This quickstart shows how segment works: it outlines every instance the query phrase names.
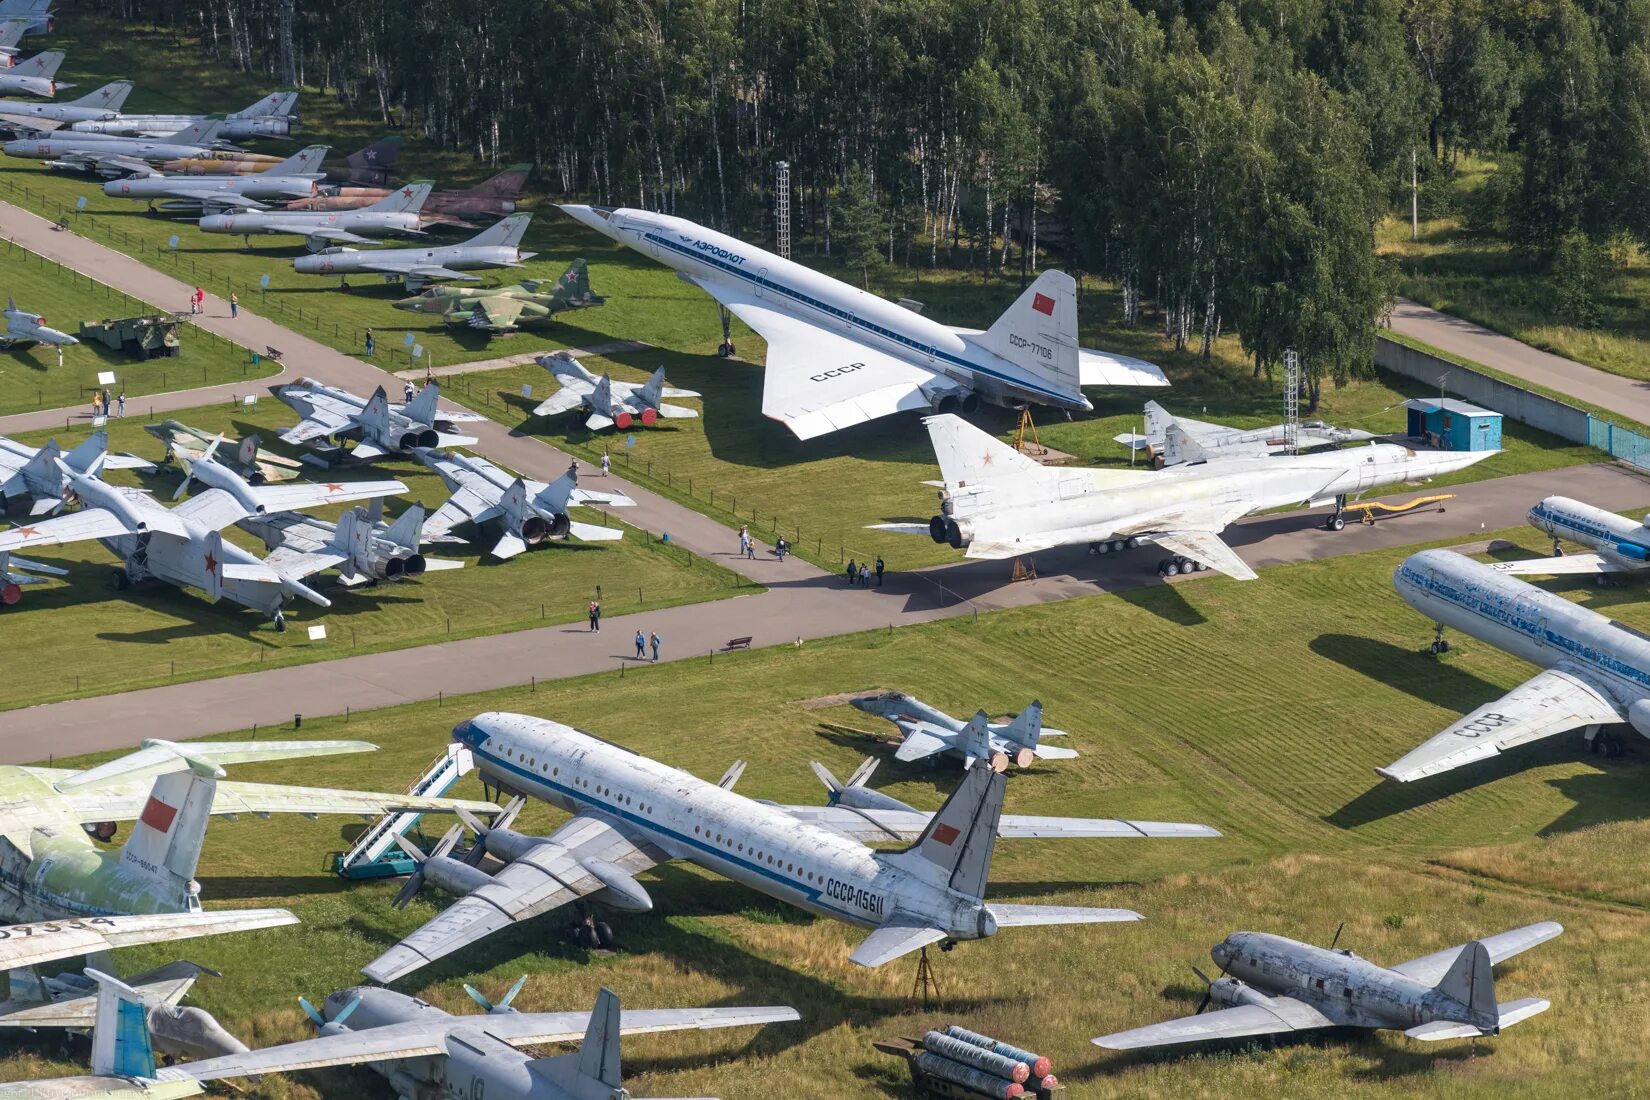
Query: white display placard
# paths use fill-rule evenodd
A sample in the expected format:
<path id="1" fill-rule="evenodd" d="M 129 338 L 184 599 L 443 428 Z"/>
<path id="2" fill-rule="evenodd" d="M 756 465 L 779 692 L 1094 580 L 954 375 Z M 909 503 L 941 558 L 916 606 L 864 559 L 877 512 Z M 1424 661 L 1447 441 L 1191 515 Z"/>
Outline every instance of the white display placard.
<path id="1" fill-rule="evenodd" d="M 325 640 L 327 636 L 326 626 L 322 625 L 312 625 L 308 627 L 308 636 L 309 640 L 314 641 Z"/>

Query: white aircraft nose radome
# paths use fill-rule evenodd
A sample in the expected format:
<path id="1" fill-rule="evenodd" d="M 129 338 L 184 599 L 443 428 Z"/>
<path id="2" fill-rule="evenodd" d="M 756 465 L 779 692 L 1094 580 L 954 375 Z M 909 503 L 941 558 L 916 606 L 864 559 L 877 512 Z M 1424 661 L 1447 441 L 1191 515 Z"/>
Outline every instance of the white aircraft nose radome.
<path id="1" fill-rule="evenodd" d="M 587 226 L 613 239 L 618 238 L 609 221 L 611 209 L 575 204 L 561 204 L 559 209 Z"/>

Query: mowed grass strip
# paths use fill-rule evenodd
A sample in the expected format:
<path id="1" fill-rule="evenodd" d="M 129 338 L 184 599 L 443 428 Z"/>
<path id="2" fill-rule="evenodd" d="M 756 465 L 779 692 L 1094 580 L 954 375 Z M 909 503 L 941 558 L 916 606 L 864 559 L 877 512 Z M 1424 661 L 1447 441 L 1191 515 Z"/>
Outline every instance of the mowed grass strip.
<path id="1" fill-rule="evenodd" d="M 1634 959 L 1650 927 L 1631 853 L 1642 846 L 1643 755 L 1610 762 L 1580 755 L 1578 738 L 1558 737 L 1484 766 L 1407 788 L 1382 784 L 1371 771 L 1534 672 L 1529 666 L 1465 637 L 1443 661 L 1421 652 L 1431 626 L 1394 596 L 1388 579 L 1401 551 L 1268 569 L 1253 584 L 1215 578 L 903 630 L 582 679 L 306 723 L 301 737 L 359 737 L 383 746 L 376 754 L 238 768 L 236 778 L 398 790 L 442 748 L 454 723 L 484 709 L 512 709 L 565 721 L 712 780 L 736 757 L 751 762 L 739 790 L 783 803 L 818 803 L 824 794 L 805 764 L 812 757 L 843 776 L 867 753 L 883 758 L 872 785 L 924 808 L 936 807 L 957 781 L 956 765 L 902 767 L 867 736 L 891 730 L 827 696 L 902 688 L 954 712 L 1009 713 L 1036 696 L 1082 756 L 1010 774 L 1008 812 L 1210 822 L 1227 835 L 1198 841 L 1003 841 L 996 850 L 990 896 L 1004 900 L 1131 907 L 1148 917 L 1142 924 L 1009 931 L 938 958 L 943 1003 L 929 1012 L 910 999 L 912 963 L 866 972 L 846 960 L 861 933 L 801 914 L 688 866 L 672 865 L 642 876 L 658 911 L 612 918 L 625 950 L 594 958 L 565 944 L 555 916 L 517 927 L 402 982 L 401 989 L 464 1012 L 463 981 L 495 993 L 526 972 L 523 1010 L 582 1008 L 605 983 L 635 1006 L 792 1003 L 805 1022 L 759 1034 L 662 1036 L 626 1042 L 630 1086 L 640 1095 L 732 1094 L 728 1080 L 760 1080 L 769 1094 L 824 1099 L 868 1089 L 900 1093 L 903 1067 L 870 1051 L 872 1040 L 956 1021 L 1039 1049 L 1080 1096 L 1228 1095 L 1537 1096 L 1604 1094 L 1636 1063 L 1645 1038 Z M 1343 945 L 1390 964 L 1486 934 L 1548 918 L 1567 925 L 1563 937 L 1497 969 L 1500 997 L 1549 996 L 1555 1008 L 1491 1041 L 1422 1047 L 1394 1035 L 1352 1034 L 1196 1056 L 1109 1055 L 1087 1044 L 1092 1036 L 1190 1013 L 1202 989 L 1188 968 L 1231 930 L 1262 929 L 1325 944 L 1344 920 Z M 310 1034 L 293 1002 L 357 982 L 356 969 L 446 903 L 432 892 L 400 913 L 387 907 L 398 883 L 346 884 L 326 873 L 323 854 L 350 843 L 360 825 L 283 819 L 214 824 L 200 876 L 207 905 L 291 904 L 305 926 L 189 945 L 188 956 L 225 971 L 225 981 L 200 984 L 195 998 L 254 1046 Z M 249 1085 L 253 1098 L 388 1094 L 360 1071 L 329 1071 Z M 1636 590 L 1564 582 L 1555 588 L 1643 628 L 1650 620 Z M 41 1071 L 38 1044 L 17 1039 L 0 1075 Z M 545 832 L 564 816 L 534 804 L 519 827 Z M 128 972 L 178 955 L 158 947 L 122 956 Z M 1541 539 L 1508 532 L 1524 553 L 1539 552 Z"/>
<path id="2" fill-rule="evenodd" d="M 323 574 L 315 579 L 332 608 L 294 601 L 286 608 L 291 630 L 280 635 L 262 614 L 224 600 L 211 605 L 201 593 L 151 581 L 132 592 L 116 593 L 109 584 L 119 561 L 95 542 L 30 551 L 27 557 L 71 570 L 69 578 L 27 588 L 19 605 L 0 613 L 0 630 L 7 638 L 31 638 L 29 646 L 7 647 L 7 676 L 0 707 L 18 706 L 84 694 L 88 695 L 579 620 L 599 584 L 608 615 L 756 592 L 735 574 L 628 527 L 623 541 L 597 544 L 557 543 L 504 562 L 481 559 L 492 542 L 426 544 L 426 556 L 462 560 L 465 568 L 431 573 L 416 581 L 344 590 Z M 296 416 L 272 397 L 252 407 L 226 405 L 182 411 L 175 419 L 208 432 L 224 432 L 232 441 L 256 433 L 274 453 L 299 454 L 274 439 Z M 390 520 L 416 500 L 432 513 L 449 495 L 440 480 L 417 462 L 399 461 L 327 472 L 305 465 L 304 476 L 403 480 L 410 493 L 385 503 Z M 163 453 L 162 443 L 142 430 L 148 418 L 129 402 L 127 419 L 110 421 L 111 449 L 155 460 Z M 170 501 L 181 475 L 169 465 L 155 475 L 113 470 L 107 480 L 152 490 L 160 501 Z M 71 431 L 28 433 L 20 438 L 35 446 L 54 436 L 65 450 L 86 437 L 90 429 L 78 423 Z M 263 557 L 262 541 L 232 526 L 224 537 Z M 619 516 L 579 508 L 581 519 L 623 527 Z M 328 626 L 328 640 L 311 644 L 304 628 L 316 622 Z M 345 509 L 334 507 L 313 513 L 332 520 Z M 26 516 L 19 504 L 11 517 L 15 524 Z"/>

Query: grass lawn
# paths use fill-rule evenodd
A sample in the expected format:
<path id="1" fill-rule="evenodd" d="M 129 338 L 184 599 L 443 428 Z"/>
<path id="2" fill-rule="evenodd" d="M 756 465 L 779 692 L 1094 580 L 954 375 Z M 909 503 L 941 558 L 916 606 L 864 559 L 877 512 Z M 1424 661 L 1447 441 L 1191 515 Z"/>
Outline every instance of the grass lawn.
<path id="1" fill-rule="evenodd" d="M 7 647 L 5 707 L 204 677 L 578 620 L 597 585 L 604 586 L 604 604 L 612 614 L 731 596 L 740 592 L 738 576 L 630 529 L 623 541 L 603 544 L 560 543 L 504 563 L 479 561 L 479 551 L 464 543 L 426 547 L 431 556 L 464 560 L 466 567 L 405 583 L 329 592 L 330 610 L 296 601 L 287 610 L 293 629 L 280 635 L 261 614 L 226 601 L 210 605 L 201 594 L 157 583 L 127 595 L 112 593 L 108 581 L 117 560 L 95 542 L 33 552 L 27 556 L 70 569 L 70 577 L 27 589 L 21 603 L 0 615 L 6 638 L 32 638 L 29 646 Z M 241 438 L 254 432 L 267 441 L 294 419 L 289 409 L 270 398 L 254 408 L 219 406 L 186 411 L 176 417 L 189 425 Z M 387 503 L 392 517 L 411 501 L 422 501 L 432 512 L 448 495 L 440 480 L 416 462 L 394 462 L 335 475 L 352 478 L 397 477 L 409 485 L 409 495 Z M 142 417 L 111 422 L 111 448 L 157 459 L 161 443 L 141 430 Z M 149 488 L 168 500 L 178 481 L 169 468 L 156 477 L 115 470 L 108 479 Z M 262 556 L 262 541 L 231 527 L 224 535 Z M 329 625 L 329 641 L 310 644 L 303 627 L 318 622 Z M 54 433 L 66 449 L 86 436 L 88 428 Z M 48 433 L 35 433 L 22 438 L 38 445 Z M 316 513 L 334 519 L 341 507 Z"/>
<path id="2" fill-rule="evenodd" d="M 119 381 L 108 389 L 132 397 L 274 374 L 275 365 L 266 361 L 254 366 L 247 350 L 204 331 L 186 326 L 180 333 L 180 353 L 175 357 L 140 360 L 90 340 L 64 350 L 62 367 L 55 349 L 38 343 L 0 351 L 0 416 L 42 408 L 56 408 L 89 402 L 101 372 L 113 371 Z M 178 304 L 144 303 L 7 242 L 0 252 L 0 288 L 22 308 L 43 315 L 49 326 L 78 336 L 80 322 L 137 315 L 176 308 Z"/>
<path id="3" fill-rule="evenodd" d="M 1596 327 L 1584 328 L 1557 321 L 1557 298 L 1549 272 L 1537 261 L 1513 248 L 1506 240 L 1471 229 L 1457 213 L 1422 220 L 1418 240 L 1412 240 L 1408 218 L 1387 217 L 1377 231 L 1378 250 L 1394 258 L 1398 267 L 1397 293 L 1445 312 L 1460 316 L 1534 346 L 1622 376 L 1650 380 L 1650 258 L 1635 248 L 1601 297 L 1602 319 Z M 1453 187 L 1457 201 L 1468 201 L 1496 167 L 1491 163 L 1464 158 Z"/>
<path id="4" fill-rule="evenodd" d="M 379 754 L 235 770 L 236 778 L 394 788 L 418 773 L 460 719 L 493 707 L 556 717 L 708 778 L 745 757 L 744 794 L 787 802 L 817 802 L 823 794 L 804 763 L 817 758 L 842 776 L 868 751 L 885 757 L 875 785 L 920 806 L 935 807 L 956 780 L 952 768 L 899 767 L 882 748 L 824 726 L 876 727 L 856 710 L 812 702 L 835 692 L 899 687 L 952 710 L 1010 711 L 1037 697 L 1083 756 L 1010 776 L 1009 811 L 1210 822 L 1227 835 L 1213 841 L 1009 841 L 997 849 L 993 898 L 1134 907 L 1148 918 L 1138 925 L 1012 930 L 937 958 L 944 1002 L 926 1013 L 911 1001 L 912 961 L 868 973 L 846 961 L 861 933 L 803 915 L 691 868 L 671 865 L 642 877 L 659 911 L 613 918 L 625 950 L 597 958 L 561 944 L 553 919 L 526 925 L 405 981 L 403 989 L 462 1012 L 464 980 L 493 995 L 527 972 L 520 1009 L 582 1008 L 605 983 L 634 1005 L 792 1003 L 804 1023 L 762 1032 L 627 1039 L 628 1084 L 639 1095 L 735 1095 L 731 1075 L 763 1081 L 763 1095 L 830 1100 L 851 1094 L 906 1096 L 902 1066 L 871 1051 L 870 1042 L 954 1020 L 1040 1050 L 1079 1096 L 1496 1097 L 1620 1094 L 1649 1037 L 1636 962 L 1650 927 L 1637 851 L 1647 842 L 1644 753 L 1611 762 L 1579 755 L 1579 737 L 1561 737 L 1420 785 L 1387 786 L 1371 772 L 1533 673 L 1532 667 L 1464 636 L 1443 661 L 1420 653 L 1431 627 L 1390 591 L 1399 551 L 1267 569 L 1253 585 L 1216 578 L 815 644 L 569 681 L 305 724 L 303 736 L 358 736 L 384 746 Z M 1089 1037 L 1189 1013 L 1202 990 L 1189 970 L 1229 931 L 1261 928 L 1325 944 L 1344 920 L 1343 945 L 1388 964 L 1544 918 L 1564 922 L 1566 935 L 1497 969 L 1500 997 L 1549 996 L 1553 1009 L 1493 1040 L 1420 1046 L 1392 1033 L 1355 1033 L 1196 1057 L 1114 1055 L 1092 1048 Z M 310 1034 L 294 1001 L 353 983 L 356 968 L 437 911 L 433 894 L 398 913 L 387 906 L 397 883 L 346 886 L 322 870 L 322 853 L 343 846 L 360 825 L 286 819 L 215 824 L 200 876 L 207 905 L 291 904 L 305 926 L 189 945 L 188 956 L 227 974 L 198 987 L 197 999 L 254 1046 Z M 328 1071 L 248 1085 L 249 1097 L 390 1096 L 388 1087 L 358 1071 Z M 1560 591 L 1645 629 L 1650 615 L 1638 589 L 1563 582 Z M 72 1070 L 72 1062 L 41 1060 L 44 1044 L 19 1038 L 0 1075 Z M 178 953 L 146 948 L 121 961 L 129 971 Z M 547 830 L 559 816 L 534 806 L 521 827 Z M 1534 554 L 1543 540 L 1526 530 L 1506 533 Z"/>

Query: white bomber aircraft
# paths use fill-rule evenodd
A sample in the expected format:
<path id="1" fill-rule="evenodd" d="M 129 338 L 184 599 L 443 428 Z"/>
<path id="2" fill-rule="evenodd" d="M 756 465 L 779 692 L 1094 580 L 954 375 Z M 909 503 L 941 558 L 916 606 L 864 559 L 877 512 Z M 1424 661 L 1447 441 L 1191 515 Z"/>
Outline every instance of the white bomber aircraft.
<path id="1" fill-rule="evenodd" d="M 1093 408 L 1080 389 L 1086 385 L 1168 386 L 1160 368 L 1144 361 L 1078 348 L 1075 280 L 1060 271 L 1045 271 L 987 331 L 950 327 L 816 271 L 685 219 L 643 210 L 566 205 L 559 207 L 576 220 L 675 269 L 682 277 L 700 287 L 768 342 L 762 414 L 785 424 L 801 440 L 902 411 L 971 411 L 982 401 L 1014 407 L 1029 403 L 1079 411 Z M 734 351 L 724 324 L 723 356 Z"/>
<path id="2" fill-rule="evenodd" d="M 1433 652 L 1448 650 L 1443 631 L 1450 626 L 1545 669 L 1503 697 L 1483 705 L 1393 764 L 1376 770 L 1385 778 L 1405 783 L 1486 759 L 1523 744 L 1581 728 L 1593 750 L 1618 755 L 1624 750 L 1619 736 L 1603 733 L 1604 727 L 1625 723 L 1650 738 L 1650 639 L 1644 633 L 1452 551 L 1434 548 L 1411 555 L 1394 572 L 1393 583 L 1402 599 L 1437 623 Z"/>
<path id="3" fill-rule="evenodd" d="M 6 328 L 0 335 L 0 347 L 10 347 L 33 343 L 41 343 L 61 348 L 80 344 L 79 340 L 68 333 L 48 327 L 44 317 L 32 311 L 18 308 L 14 300 L 8 296 L 8 303 L 4 313 Z"/>
<path id="4" fill-rule="evenodd" d="M 635 876 L 664 861 L 686 859 L 764 894 L 814 913 L 872 930 L 850 959 L 873 968 L 934 943 L 985 938 L 1005 927 L 1138 920 L 1130 910 L 1008 904 L 983 900 L 987 875 L 997 837 L 1218 837 L 1207 826 L 1001 815 L 1006 778 L 983 762 L 971 770 L 937 814 L 904 807 L 786 806 L 739 796 L 730 790 L 744 768 L 739 762 L 715 785 L 558 722 L 517 714 L 483 713 L 454 727 L 453 738 L 468 748 L 488 784 L 568 810 L 574 817 L 548 837 L 523 835 L 507 827 L 524 796 L 491 827 L 467 820 L 480 838 L 465 861 L 450 856 L 461 830 L 453 829 L 423 863 L 397 899 L 404 906 L 426 882 L 463 897 L 362 970 L 372 980 L 387 984 L 509 925 L 588 898 L 628 911 L 650 912 L 654 902 Z M 903 851 L 876 851 L 867 844 L 912 841 Z M 478 866 L 487 855 L 504 865 L 492 874 Z"/>
<path id="5" fill-rule="evenodd" d="M 1229 459 L 1152 471 L 1045 467 L 956 416 L 942 415 L 925 419 L 943 477 L 941 513 L 925 524 L 898 523 L 874 525 L 875 529 L 927 535 L 977 558 L 1005 558 L 1061 546 L 1087 544 L 1096 554 L 1151 541 L 1172 553 L 1158 568 L 1163 575 L 1210 567 L 1242 581 L 1257 576 L 1218 536 L 1238 518 L 1275 508 L 1335 503 L 1328 527 L 1345 527 L 1339 513 L 1347 497 L 1372 489 L 1460 470 L 1500 452 L 1417 451 L 1387 443 L 1308 454 Z"/>
<path id="6" fill-rule="evenodd" d="M 1493 562 L 1489 567 L 1501 573 L 1512 575 L 1638 575 L 1650 570 L 1650 514 L 1640 524 L 1592 505 L 1562 496 L 1543 498 L 1526 516 L 1531 526 L 1551 536 L 1553 544 L 1553 557 Z M 1596 551 L 1588 554 L 1566 554 L 1561 545 L 1566 538 Z"/>

